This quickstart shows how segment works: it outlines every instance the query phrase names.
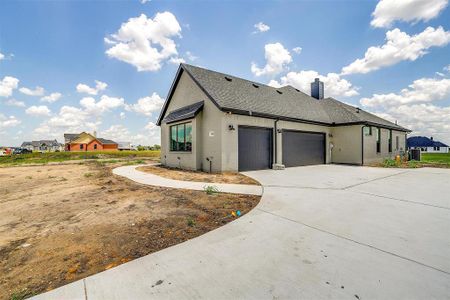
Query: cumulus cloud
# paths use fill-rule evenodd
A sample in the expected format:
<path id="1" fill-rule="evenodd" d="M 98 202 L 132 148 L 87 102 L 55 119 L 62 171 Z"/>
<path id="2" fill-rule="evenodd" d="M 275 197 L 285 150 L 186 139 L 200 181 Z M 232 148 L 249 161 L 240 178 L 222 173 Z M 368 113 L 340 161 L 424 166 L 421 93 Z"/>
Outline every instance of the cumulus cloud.
<path id="1" fill-rule="evenodd" d="M 88 113 L 94 115 L 99 115 L 106 112 L 116 108 L 121 107 L 125 105 L 124 99 L 122 98 L 110 97 L 103 94 L 98 101 L 91 97 L 85 97 L 80 100 L 80 104 L 84 109 Z"/>
<path id="2" fill-rule="evenodd" d="M 129 104 L 126 108 L 127 110 L 136 112 L 136 113 L 148 116 L 151 116 L 153 112 L 156 112 L 160 110 L 164 103 L 164 99 L 160 97 L 157 93 L 154 93 L 150 96 L 149 96 L 138 99 L 137 103 L 130 105 Z"/>
<path id="3" fill-rule="evenodd" d="M 105 90 L 106 89 L 108 85 L 106 83 L 96 80 L 95 81 L 96 84 L 95 87 L 91 87 L 85 84 L 79 83 L 76 87 L 77 92 L 80 93 L 85 93 L 91 95 L 96 95 L 101 91 Z"/>
<path id="4" fill-rule="evenodd" d="M 0 61 L 4 59 L 5 59 L 5 55 L 0 52 Z"/>
<path id="5" fill-rule="evenodd" d="M 173 57 L 169 59 L 169 61 L 170 63 L 178 65 L 179 64 L 187 62 L 185 61 L 186 60 L 180 57 Z"/>
<path id="6" fill-rule="evenodd" d="M 18 79 L 10 76 L 6 76 L 1 80 L 0 81 L 0 96 L 3 97 L 8 97 L 12 95 L 14 89 L 17 89 L 19 81 Z"/>
<path id="7" fill-rule="evenodd" d="M 120 112 L 119 116 L 121 120 L 122 119 L 125 119 L 126 117 L 126 116 L 125 112 Z"/>
<path id="8" fill-rule="evenodd" d="M 300 54 L 302 50 L 302 47 L 296 47 L 292 49 L 293 52 L 297 54 Z"/>
<path id="9" fill-rule="evenodd" d="M 135 145 L 149 145 L 160 144 L 160 130 L 154 123 L 150 122 L 143 128 L 145 129 L 135 134 L 131 133 L 129 129 L 123 125 L 119 124 L 113 125 L 107 129 L 101 132 L 101 135 L 106 138 L 122 142 L 130 142 Z"/>
<path id="10" fill-rule="evenodd" d="M 109 37 L 108 41 L 113 42 L 112 46 L 105 52 L 108 56 L 130 64 L 136 67 L 138 71 L 156 71 L 160 69 L 163 63 L 171 58 L 178 56 L 177 47 L 173 37 L 181 37 L 181 28 L 175 16 L 169 12 L 157 13 L 153 19 L 149 18 L 144 14 L 134 18 L 130 18 L 127 22 L 122 24 L 118 32 Z"/>
<path id="11" fill-rule="evenodd" d="M 5 116 L 4 114 L 0 113 L 0 130 L 2 130 L 6 128 L 14 127 L 20 124 L 22 122 L 19 120 L 14 116 Z"/>
<path id="12" fill-rule="evenodd" d="M 264 22 L 258 22 L 258 23 L 254 25 L 254 28 L 257 30 L 253 33 L 264 32 L 268 31 L 270 30 L 270 26 L 267 26 L 269 25 L 262 23 Z"/>
<path id="13" fill-rule="evenodd" d="M 43 105 L 44 106 L 31 106 L 25 110 L 26 114 L 33 116 L 50 116 L 51 112 L 49 108 L 48 107 Z"/>
<path id="14" fill-rule="evenodd" d="M 450 72 L 450 64 L 448 65 L 442 69 L 445 70 L 443 71 Z"/>
<path id="15" fill-rule="evenodd" d="M 51 103 L 53 103 L 57 101 L 61 98 L 62 94 L 58 92 L 55 92 L 41 98 L 41 101 Z"/>
<path id="16" fill-rule="evenodd" d="M 342 69 L 342 74 L 366 73 L 377 70 L 383 67 L 387 67 L 406 60 L 413 61 L 428 53 L 428 49 L 432 47 L 441 47 L 447 45 L 450 41 L 450 32 L 444 30 L 441 26 L 436 29 L 432 27 L 428 27 L 422 32 L 416 35 L 411 36 L 401 31 L 397 28 L 386 33 L 386 43 L 381 46 L 374 46 L 369 48 L 366 52 L 363 58 L 358 59 Z"/>
<path id="17" fill-rule="evenodd" d="M 20 88 L 19 91 L 24 94 L 30 96 L 43 96 L 45 92 L 44 88 L 38 86 L 34 89 L 35 90 L 24 87 Z"/>
<path id="18" fill-rule="evenodd" d="M 423 103 L 448 99 L 450 96 L 450 79 L 442 78 L 437 79 L 435 78 L 423 78 L 416 80 L 406 88 L 401 90 L 399 93 L 375 94 L 369 98 L 362 98 L 360 101 L 361 104 L 368 107 L 375 107 L 379 106 L 386 107 L 396 107 L 400 105 L 416 103 Z"/>
<path id="19" fill-rule="evenodd" d="M 266 64 L 263 68 L 259 68 L 256 63 L 252 63 L 251 68 L 252 73 L 256 76 L 260 76 L 267 75 L 271 76 L 276 75 L 284 71 L 287 65 L 292 62 L 292 58 L 288 50 L 280 43 L 274 43 L 272 44 L 266 44 L 264 48 L 265 48 L 265 54 Z"/>
<path id="20" fill-rule="evenodd" d="M 441 11 L 447 6 L 449 0 L 380 0 L 372 14 L 373 18 L 370 24 L 374 27 L 382 27 L 386 28 L 391 26 L 393 22 L 398 20 L 408 22 L 428 21 L 438 16 Z"/>
<path id="21" fill-rule="evenodd" d="M 349 97 L 353 96 L 358 95 L 358 88 L 354 87 L 348 80 L 341 78 L 339 74 L 333 73 L 329 73 L 325 76 L 321 75 L 317 72 L 312 70 L 307 70 L 309 71 L 292 72 L 287 73 L 285 76 L 281 77 L 279 81 L 273 80 L 268 83 L 274 87 L 279 87 L 287 85 L 290 85 L 299 89 L 308 94 L 310 94 L 310 84 L 317 78 L 324 82 L 324 87 L 325 97 Z"/>
<path id="22" fill-rule="evenodd" d="M 185 52 L 187 58 L 191 61 L 194 61 L 198 59 L 199 58 L 192 53 L 193 52 L 187 51 L 186 50 L 186 54 Z"/>
<path id="23" fill-rule="evenodd" d="M 11 98 L 4 101 L 4 103 L 5 105 L 19 107 L 24 107 L 26 106 L 24 102 L 22 101 L 17 100 L 13 98 Z"/>

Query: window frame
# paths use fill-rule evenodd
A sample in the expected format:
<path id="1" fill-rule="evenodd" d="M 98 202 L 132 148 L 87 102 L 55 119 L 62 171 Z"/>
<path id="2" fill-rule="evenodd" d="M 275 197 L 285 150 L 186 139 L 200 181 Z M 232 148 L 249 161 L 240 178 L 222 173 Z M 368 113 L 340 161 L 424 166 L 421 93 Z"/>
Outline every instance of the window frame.
<path id="1" fill-rule="evenodd" d="M 376 143 L 376 153 L 381 153 L 381 128 L 377 127 L 376 130 L 377 130 Z"/>
<path id="2" fill-rule="evenodd" d="M 392 139 L 393 133 L 391 129 L 389 131 L 388 147 L 388 152 L 391 153 L 392 153 Z"/>
<path id="3" fill-rule="evenodd" d="M 399 137 L 397 134 L 396 139 L 396 149 L 398 152 L 399 148 Z"/>
<path id="4" fill-rule="evenodd" d="M 84 149 L 84 145 L 82 144 L 80 144 L 80 150 L 83 150 Z"/>
<path id="5" fill-rule="evenodd" d="M 190 122 L 186 122 L 170 125 L 169 128 L 169 150 L 170 152 L 191 153 L 192 151 L 192 121 L 188 121 Z M 183 143 L 183 147 L 180 147 L 179 140 L 180 134 L 179 127 L 181 127 L 182 125 L 183 140 L 182 145 Z M 188 147 L 187 135 L 186 134 L 188 126 L 189 124 L 190 126 L 190 136 L 191 138 L 190 143 L 190 147 Z M 175 145 L 174 145 L 172 137 L 173 137 L 173 129 L 175 130 L 176 136 L 176 141 L 177 149 L 174 148 Z"/>
<path id="6" fill-rule="evenodd" d="M 364 129 L 364 135 L 367 136 L 372 136 L 372 126 L 365 126 Z M 368 130 L 368 132 L 365 131 L 366 127 Z"/>

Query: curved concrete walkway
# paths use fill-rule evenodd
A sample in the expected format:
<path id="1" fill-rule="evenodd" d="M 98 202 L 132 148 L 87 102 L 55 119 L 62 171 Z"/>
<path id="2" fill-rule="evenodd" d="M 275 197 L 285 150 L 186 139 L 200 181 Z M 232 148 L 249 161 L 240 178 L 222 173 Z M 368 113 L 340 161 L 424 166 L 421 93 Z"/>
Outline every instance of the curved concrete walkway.
<path id="1" fill-rule="evenodd" d="M 264 194 L 258 206 L 242 217 L 224 226 L 193 239 L 86 278 L 36 297 L 38 299 L 239 299 L 450 299 L 450 201 L 448 195 L 450 188 L 450 170 L 434 169 L 418 169 L 410 170 L 324 165 L 307 167 L 291 168 L 281 171 L 266 170 L 245 173 L 264 184 Z"/>
<path id="2" fill-rule="evenodd" d="M 231 193 L 255 195 L 262 195 L 263 187 L 256 185 L 234 184 L 212 183 L 201 182 L 183 181 L 165 178 L 157 175 L 136 170 L 136 168 L 147 165 L 135 165 L 131 166 L 124 166 L 113 169 L 113 174 L 125 177 L 136 182 L 147 185 L 184 189 L 199 190 L 203 191 L 206 186 L 216 186 L 220 192 Z"/>

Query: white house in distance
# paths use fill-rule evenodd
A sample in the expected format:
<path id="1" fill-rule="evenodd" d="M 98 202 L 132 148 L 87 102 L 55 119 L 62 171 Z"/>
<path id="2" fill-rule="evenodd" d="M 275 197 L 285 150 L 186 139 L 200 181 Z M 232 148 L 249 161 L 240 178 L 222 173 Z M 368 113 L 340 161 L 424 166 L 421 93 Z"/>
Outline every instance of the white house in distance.
<path id="1" fill-rule="evenodd" d="M 449 146 L 441 142 L 437 141 L 434 140 L 433 137 L 427 138 L 429 137 L 418 136 L 414 136 L 416 137 L 409 137 L 407 140 L 407 145 L 408 149 L 419 149 L 423 152 L 432 153 L 449 153 Z"/>

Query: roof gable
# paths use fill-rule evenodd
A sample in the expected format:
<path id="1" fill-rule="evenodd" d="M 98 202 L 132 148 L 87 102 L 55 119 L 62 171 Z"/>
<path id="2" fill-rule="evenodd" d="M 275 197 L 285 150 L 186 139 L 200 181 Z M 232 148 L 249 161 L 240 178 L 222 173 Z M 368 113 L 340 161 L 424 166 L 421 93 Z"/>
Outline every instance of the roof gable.
<path id="1" fill-rule="evenodd" d="M 71 141 L 71 143 L 82 144 L 88 144 L 92 141 L 96 139 L 94 136 L 88 133 L 84 132 L 82 132 L 77 138 Z"/>
<path id="2" fill-rule="evenodd" d="M 416 136 L 412 137 L 409 137 L 407 140 L 407 146 L 410 147 L 449 147 L 449 146 L 441 142 L 437 141 L 435 141 L 427 137 L 421 136 Z"/>

